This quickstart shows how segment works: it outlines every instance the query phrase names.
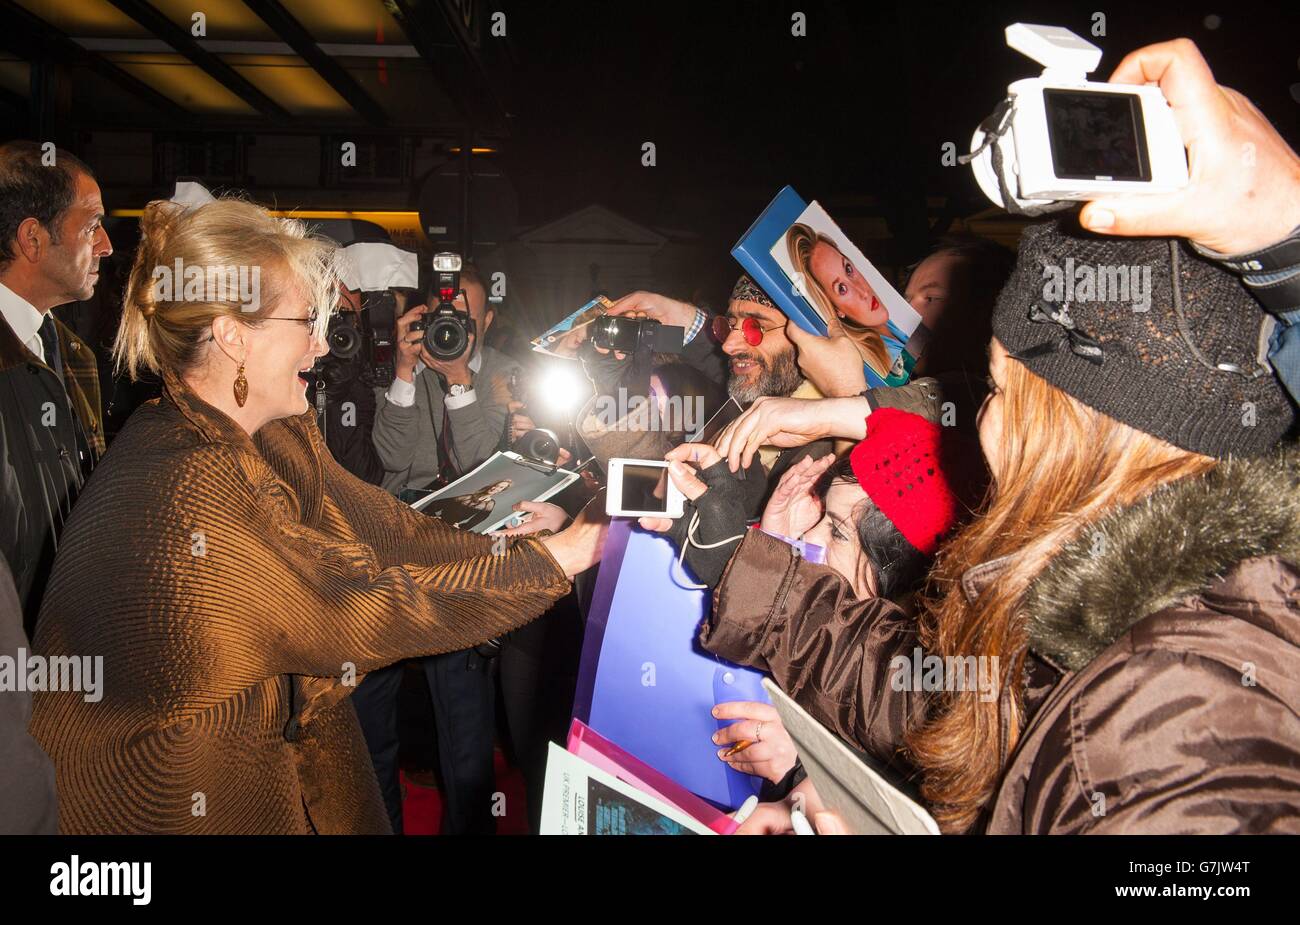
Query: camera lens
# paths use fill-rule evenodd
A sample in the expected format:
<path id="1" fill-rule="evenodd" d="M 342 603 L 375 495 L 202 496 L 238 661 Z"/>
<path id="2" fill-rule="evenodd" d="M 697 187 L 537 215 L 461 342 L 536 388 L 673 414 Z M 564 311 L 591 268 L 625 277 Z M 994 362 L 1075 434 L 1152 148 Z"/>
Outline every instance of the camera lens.
<path id="1" fill-rule="evenodd" d="M 558 439 L 554 433 L 545 429 L 538 428 L 521 435 L 514 445 L 515 451 L 524 457 L 549 463 L 554 465 L 559 457 L 559 449 Z"/>
<path id="2" fill-rule="evenodd" d="M 340 325 L 332 326 L 328 333 L 328 344 L 332 355 L 341 359 L 350 359 L 357 355 L 361 347 L 361 335 L 359 330 L 352 325 Z"/>
<path id="3" fill-rule="evenodd" d="M 424 339 L 426 348 L 432 356 L 442 359 L 455 359 L 464 354 L 468 346 L 468 333 L 463 323 L 457 317 L 440 317 L 433 320 L 425 331 Z"/>

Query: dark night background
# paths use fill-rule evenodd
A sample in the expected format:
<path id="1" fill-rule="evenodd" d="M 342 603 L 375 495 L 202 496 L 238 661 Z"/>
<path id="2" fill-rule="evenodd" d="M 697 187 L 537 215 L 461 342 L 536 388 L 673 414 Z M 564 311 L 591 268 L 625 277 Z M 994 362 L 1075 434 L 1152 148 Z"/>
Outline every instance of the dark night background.
<path id="1" fill-rule="evenodd" d="M 594 199 L 647 224 L 695 230 L 717 257 L 719 287 L 736 274 L 726 253 L 769 198 L 786 183 L 823 203 L 842 224 L 860 210 L 882 209 L 893 232 L 915 244 L 924 196 L 948 196 L 955 215 L 987 208 L 967 168 L 940 166 L 941 144 L 953 140 L 964 153 L 973 127 L 993 109 L 1012 80 L 1037 74 L 1036 64 L 1005 46 L 1002 29 L 1016 20 L 1067 26 L 1105 51 L 1095 79 L 1105 79 L 1128 50 L 1182 35 L 1196 40 L 1221 82 L 1247 93 L 1295 147 L 1300 137 L 1300 7 L 1147 3 L 791 3 L 719 2 L 706 4 L 521 3 L 508 5 L 513 46 L 519 53 L 517 112 L 512 140 L 502 159 L 519 192 L 521 221 L 543 221 L 581 200 Z M 791 37 L 790 16 L 795 9 L 808 14 L 807 38 Z M 640 167 L 640 145 L 649 139 L 657 144 L 658 166 Z M 1093 10 L 1106 13 L 1106 37 L 1090 35 Z M 1221 18 L 1215 30 L 1204 25 L 1211 14 Z"/>

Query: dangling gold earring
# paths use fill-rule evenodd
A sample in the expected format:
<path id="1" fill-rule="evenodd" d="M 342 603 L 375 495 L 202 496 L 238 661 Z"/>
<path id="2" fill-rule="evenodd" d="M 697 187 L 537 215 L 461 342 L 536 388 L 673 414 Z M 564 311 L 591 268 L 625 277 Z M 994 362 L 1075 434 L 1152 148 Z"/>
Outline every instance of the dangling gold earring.
<path id="1" fill-rule="evenodd" d="M 248 392 L 248 382 L 245 376 L 244 365 L 241 363 L 238 369 L 237 375 L 234 381 L 233 389 L 235 401 L 239 407 L 243 408 L 247 400 Z"/>

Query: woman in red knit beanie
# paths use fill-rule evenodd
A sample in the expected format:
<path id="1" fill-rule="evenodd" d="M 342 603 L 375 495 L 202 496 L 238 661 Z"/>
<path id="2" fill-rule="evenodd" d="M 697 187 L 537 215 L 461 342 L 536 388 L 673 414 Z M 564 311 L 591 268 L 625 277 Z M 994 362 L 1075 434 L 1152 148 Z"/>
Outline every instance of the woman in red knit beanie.
<path id="1" fill-rule="evenodd" d="M 915 640 L 916 618 L 908 606 L 941 542 L 971 508 L 983 481 L 978 446 L 918 415 L 883 407 L 866 417 L 865 438 L 839 463 L 833 456 L 803 460 L 787 472 L 770 499 L 758 529 L 746 531 L 740 489 L 726 462 L 712 446 L 685 444 L 668 453 L 671 477 L 691 502 L 678 522 L 642 518 L 645 528 L 672 531 L 694 576 L 716 589 L 714 614 L 700 629 L 702 646 L 733 661 L 763 670 L 807 709 L 830 719 L 829 726 L 850 744 L 889 764 L 895 757 L 893 745 L 922 701 L 907 691 L 889 700 L 891 708 L 875 711 L 858 707 L 878 701 L 876 692 L 891 681 L 891 659 L 864 660 L 860 626 L 869 625 L 882 643 L 868 649 L 881 654 L 909 650 Z M 773 709 L 765 704 L 727 703 L 714 710 L 717 718 L 738 720 L 714 737 L 721 750 L 743 739 L 753 744 L 724 758 L 739 771 L 763 776 L 778 787 L 765 790 L 767 798 L 783 796 L 799 779 L 793 749 Z M 741 831 L 760 830 L 768 815 L 761 808 Z M 820 546 L 825 553 L 802 546 L 793 556 L 790 541 Z M 812 804 L 816 795 L 801 789 Z"/>

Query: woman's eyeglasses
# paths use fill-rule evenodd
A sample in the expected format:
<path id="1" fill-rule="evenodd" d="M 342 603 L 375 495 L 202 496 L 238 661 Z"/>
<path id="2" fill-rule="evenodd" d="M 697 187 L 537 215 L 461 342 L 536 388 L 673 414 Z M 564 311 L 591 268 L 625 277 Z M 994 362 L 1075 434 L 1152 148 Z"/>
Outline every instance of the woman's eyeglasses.
<path id="1" fill-rule="evenodd" d="M 279 320 L 295 322 L 303 325 L 309 330 L 313 330 L 317 323 L 319 316 L 317 310 L 313 309 L 308 316 L 301 318 L 269 317 L 261 319 L 274 321 Z"/>
<path id="2" fill-rule="evenodd" d="M 313 309 L 305 318 L 277 317 L 273 316 L 257 319 L 259 321 L 288 321 L 304 325 L 310 333 L 314 331 L 319 317 L 317 310 Z M 205 342 L 210 342 L 215 341 L 215 334 L 210 333 Z"/>
<path id="3" fill-rule="evenodd" d="M 758 346 L 762 341 L 765 333 L 778 329 L 784 325 L 774 325 L 765 328 L 760 325 L 757 319 L 748 316 L 738 320 L 727 316 L 719 315 L 714 318 L 712 324 L 712 332 L 715 339 L 720 343 L 725 341 L 731 332 L 735 330 L 738 325 L 747 344 L 751 346 Z"/>

